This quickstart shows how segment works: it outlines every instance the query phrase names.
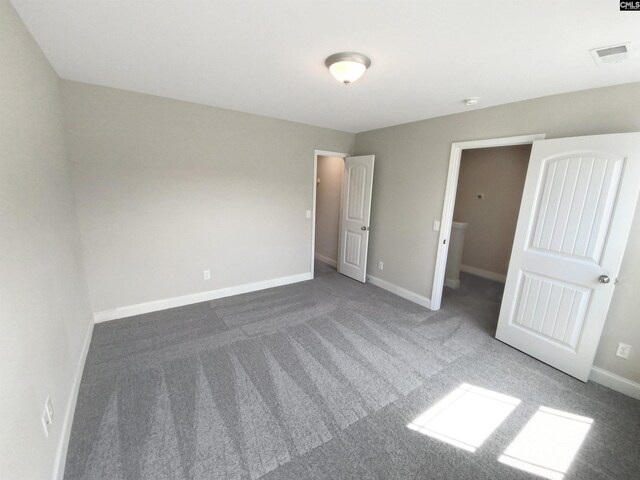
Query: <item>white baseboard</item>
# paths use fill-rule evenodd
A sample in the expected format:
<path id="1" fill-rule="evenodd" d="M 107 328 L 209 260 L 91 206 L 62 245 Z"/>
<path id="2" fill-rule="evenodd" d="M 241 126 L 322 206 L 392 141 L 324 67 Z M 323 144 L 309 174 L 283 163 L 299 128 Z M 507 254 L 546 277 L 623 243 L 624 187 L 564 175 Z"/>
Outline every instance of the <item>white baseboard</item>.
<path id="1" fill-rule="evenodd" d="M 312 273 L 305 273 L 246 284 L 225 288 L 153 301 L 121 307 L 112 310 L 96 312 L 94 314 L 94 320 L 96 323 L 129 317 L 142 314 L 213 300 L 226 297 L 295 283 L 312 279 Z"/>
<path id="2" fill-rule="evenodd" d="M 328 257 L 322 255 L 318 253 L 315 253 L 315 259 L 321 262 L 329 265 L 333 267 L 337 267 L 337 261 Z"/>
<path id="3" fill-rule="evenodd" d="M 79 361 L 75 372 L 69 399 L 67 405 L 62 425 L 61 434 L 61 439 L 57 449 L 54 467 L 54 480 L 63 480 L 67 454 L 77 400 L 81 381 L 87 356 L 91 341 L 94 326 L 94 322 L 89 322 L 89 328 L 85 337 L 81 351 Z"/>
<path id="4" fill-rule="evenodd" d="M 619 376 L 610 372 L 594 366 L 591 370 L 589 381 L 595 382 L 631 397 L 640 400 L 640 384 Z"/>
<path id="5" fill-rule="evenodd" d="M 460 280 L 446 279 L 445 277 L 444 285 L 447 287 L 454 289 L 458 289 L 460 285 Z"/>
<path id="6" fill-rule="evenodd" d="M 398 286 L 394 284 L 368 274 L 367 278 L 370 283 L 381 288 L 426 308 L 430 309 L 431 303 L 430 299 Z"/>
<path id="7" fill-rule="evenodd" d="M 505 283 L 506 281 L 506 275 L 501 274 L 493 272 L 470 266 L 466 265 L 460 265 L 460 271 L 498 282 Z"/>

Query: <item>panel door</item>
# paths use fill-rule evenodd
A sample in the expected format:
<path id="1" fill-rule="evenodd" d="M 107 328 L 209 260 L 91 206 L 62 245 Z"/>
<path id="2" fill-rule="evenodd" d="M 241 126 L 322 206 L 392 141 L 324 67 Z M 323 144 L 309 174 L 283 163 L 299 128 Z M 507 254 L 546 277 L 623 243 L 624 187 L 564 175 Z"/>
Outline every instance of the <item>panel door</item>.
<path id="1" fill-rule="evenodd" d="M 534 141 L 531 155 L 496 335 L 498 339 L 583 381 L 588 379 L 611 299 L 628 237 L 640 187 L 640 134 L 634 133 Z"/>
<path id="2" fill-rule="evenodd" d="M 372 188 L 374 167 L 374 155 L 345 157 L 345 168 L 343 180 L 339 236 L 338 272 L 362 282 L 366 282 L 366 275 Z"/>

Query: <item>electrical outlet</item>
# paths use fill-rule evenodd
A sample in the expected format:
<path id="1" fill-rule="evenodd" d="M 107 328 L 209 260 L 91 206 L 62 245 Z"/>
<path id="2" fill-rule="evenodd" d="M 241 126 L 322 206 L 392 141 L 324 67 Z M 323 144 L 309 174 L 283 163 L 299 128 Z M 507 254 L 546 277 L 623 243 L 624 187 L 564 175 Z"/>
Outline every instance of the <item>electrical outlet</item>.
<path id="1" fill-rule="evenodd" d="M 628 359 L 630 353 L 631 347 L 631 345 L 620 342 L 617 349 L 616 353 L 616 357 L 617 356 L 624 359 Z"/>
<path id="2" fill-rule="evenodd" d="M 211 271 L 209 270 L 204 270 L 203 273 L 204 280 L 210 280 L 211 278 Z"/>
<path id="3" fill-rule="evenodd" d="M 309 218 L 307 219 L 311 218 L 311 210 L 306 210 L 306 218 Z"/>
<path id="4" fill-rule="evenodd" d="M 436 232 L 440 231 L 440 221 L 438 220 L 434 220 L 433 223 L 433 231 L 437 231 Z"/>
<path id="5" fill-rule="evenodd" d="M 382 270 L 381 271 L 383 270 L 383 266 L 384 266 L 382 261 L 378 261 L 378 270 Z"/>

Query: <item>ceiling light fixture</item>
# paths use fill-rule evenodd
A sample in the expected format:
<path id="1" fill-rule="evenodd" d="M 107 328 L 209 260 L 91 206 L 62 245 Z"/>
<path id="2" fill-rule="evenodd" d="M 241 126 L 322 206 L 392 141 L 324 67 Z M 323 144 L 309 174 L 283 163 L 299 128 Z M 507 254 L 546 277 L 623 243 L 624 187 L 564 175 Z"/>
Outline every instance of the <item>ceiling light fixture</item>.
<path id="1" fill-rule="evenodd" d="M 463 100 L 463 101 L 465 105 L 469 107 L 478 105 L 479 101 L 479 98 L 477 97 L 471 97 L 469 98 Z"/>
<path id="2" fill-rule="evenodd" d="M 325 64 L 335 78 L 340 82 L 346 85 L 353 83 L 360 78 L 371 64 L 370 59 L 362 54 L 354 52 L 341 52 L 330 55 L 325 61 Z"/>

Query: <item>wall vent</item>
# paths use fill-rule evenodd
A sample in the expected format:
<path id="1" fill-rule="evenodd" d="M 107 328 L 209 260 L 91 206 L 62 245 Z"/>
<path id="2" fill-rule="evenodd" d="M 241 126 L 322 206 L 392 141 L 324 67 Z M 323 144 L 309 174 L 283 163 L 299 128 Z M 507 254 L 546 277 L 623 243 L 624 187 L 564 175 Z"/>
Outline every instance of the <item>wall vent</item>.
<path id="1" fill-rule="evenodd" d="M 630 44 L 621 44 L 617 45 L 602 47 L 590 50 L 592 56 L 598 65 L 607 65 L 621 62 L 628 59 L 631 51 Z"/>

